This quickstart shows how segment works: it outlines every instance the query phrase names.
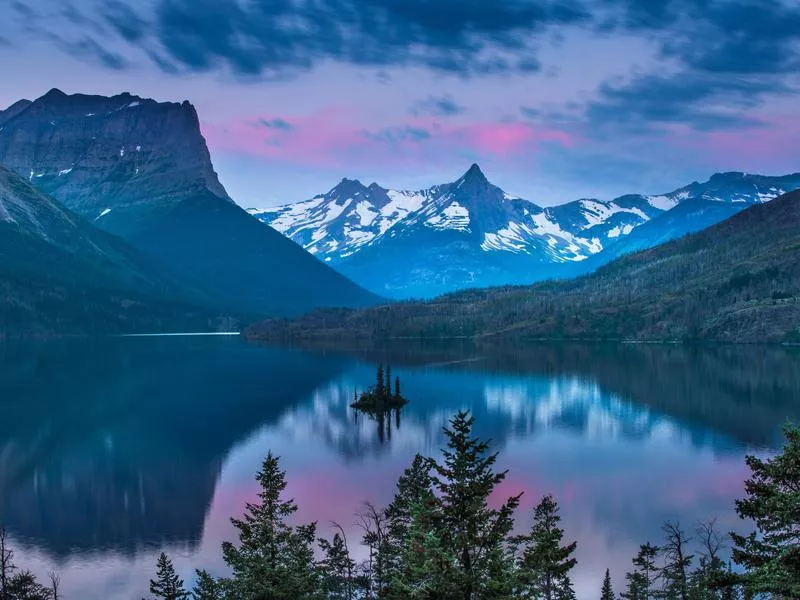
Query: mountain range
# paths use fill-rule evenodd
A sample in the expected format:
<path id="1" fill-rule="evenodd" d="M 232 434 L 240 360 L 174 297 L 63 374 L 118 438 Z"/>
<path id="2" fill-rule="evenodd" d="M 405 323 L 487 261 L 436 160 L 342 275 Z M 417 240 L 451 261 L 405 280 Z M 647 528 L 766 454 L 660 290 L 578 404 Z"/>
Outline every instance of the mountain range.
<path id="1" fill-rule="evenodd" d="M 364 290 L 247 213 L 231 200 L 215 173 L 194 106 L 188 103 L 162 103 L 127 94 L 110 97 L 66 94 L 55 89 L 34 101 L 23 100 L 0 112 L 0 162 L 26 185 L 14 181 L 11 173 L 4 171 L 5 189 L 0 220 L 14 223 L 15 231 L 29 239 L 56 238 L 36 223 L 56 222 L 56 218 L 23 218 L 47 204 L 51 213 L 59 211 L 90 240 L 101 239 L 128 255 L 136 255 L 140 260 L 130 274 L 121 266 L 112 270 L 127 278 L 130 290 L 150 296 L 153 288 L 138 287 L 144 280 L 165 280 L 176 296 L 219 312 L 244 318 L 300 312 L 321 306 L 362 306 L 380 301 L 378 297 Z M 156 267 L 158 272 L 136 277 L 145 264 Z M 78 281 L 81 276 L 64 271 L 63 276 Z M 41 193 L 32 195 L 30 185 Z M 88 255 L 75 251 L 73 257 Z"/>
<path id="2" fill-rule="evenodd" d="M 346 336 L 370 339 L 464 337 L 487 339 L 508 338 L 607 340 L 709 340 L 739 342 L 800 342 L 800 191 L 794 191 L 765 204 L 756 204 L 716 225 L 656 247 L 618 258 L 589 275 L 564 281 L 549 281 L 530 286 L 470 290 L 446 295 L 427 302 L 411 301 L 361 311 L 339 310 L 318 311 L 295 320 L 273 320 L 253 325 L 247 335 L 260 339 L 340 339 Z"/>
<path id="3" fill-rule="evenodd" d="M 418 191 L 388 190 L 374 183 L 367 186 L 356 180 L 344 179 L 327 193 L 302 202 L 250 212 L 363 286 L 393 298 L 430 297 L 464 288 L 529 283 L 544 279 L 569 277 L 589 272 L 624 254 L 659 244 L 715 224 L 754 204 L 765 202 L 800 187 L 800 174 L 774 177 L 733 172 L 716 174 L 704 183 L 696 182 L 662 195 L 628 194 L 610 201 L 583 199 L 548 208 L 508 193 L 490 183 L 476 163 L 457 181 Z"/>

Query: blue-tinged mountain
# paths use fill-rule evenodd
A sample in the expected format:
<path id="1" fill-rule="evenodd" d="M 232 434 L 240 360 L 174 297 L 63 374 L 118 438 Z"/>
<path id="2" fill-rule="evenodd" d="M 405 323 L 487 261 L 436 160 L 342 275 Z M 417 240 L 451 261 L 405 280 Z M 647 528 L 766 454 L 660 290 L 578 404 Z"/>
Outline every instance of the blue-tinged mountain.
<path id="1" fill-rule="evenodd" d="M 227 194 L 214 171 L 195 108 L 189 103 L 161 103 L 126 94 L 113 97 L 70 95 L 54 90 L 33 102 L 21 101 L 0 114 L 0 162 L 98 227 L 119 236 L 172 273 L 185 286 L 197 289 L 214 299 L 215 305 L 246 314 L 276 314 L 297 312 L 320 306 L 362 306 L 378 301 L 375 296 L 356 285 L 238 207 Z"/>
<path id="2" fill-rule="evenodd" d="M 210 302 L 203 294 L 176 285 L 162 269 L 118 238 L 94 227 L 8 169 L 0 166 L 0 338 L 17 336 L 170 331 L 206 331 L 232 327 L 233 322 L 214 310 L 198 307 Z"/>
<path id="3" fill-rule="evenodd" d="M 565 281 L 551 281 L 528 286 L 495 288 L 454 293 L 426 302 L 399 303 L 379 310 L 316 312 L 294 321 L 274 320 L 252 327 L 248 333 L 255 338 L 324 338 L 345 333 L 357 337 L 376 339 L 399 337 L 430 338 L 445 337 L 564 339 L 575 340 L 706 340 L 748 342 L 800 342 L 800 190 L 763 204 L 757 204 L 709 228 L 647 250 L 621 257 L 589 275 Z"/>
<path id="4" fill-rule="evenodd" d="M 464 288 L 529 283 L 548 278 L 563 277 L 589 272 L 623 254 L 650 247 L 714 224 L 744 209 L 800 187 L 800 175 L 772 177 L 734 173 L 717 174 L 706 183 L 694 183 L 670 193 L 653 196 L 630 194 L 608 201 L 585 199 L 545 208 L 529 200 L 510 195 L 489 182 L 478 166 L 474 165 L 455 182 L 417 191 L 397 191 L 346 179 L 329 192 L 306 201 L 279 207 L 254 210 L 250 212 L 357 282 L 386 295 L 399 298 L 428 297 Z"/>

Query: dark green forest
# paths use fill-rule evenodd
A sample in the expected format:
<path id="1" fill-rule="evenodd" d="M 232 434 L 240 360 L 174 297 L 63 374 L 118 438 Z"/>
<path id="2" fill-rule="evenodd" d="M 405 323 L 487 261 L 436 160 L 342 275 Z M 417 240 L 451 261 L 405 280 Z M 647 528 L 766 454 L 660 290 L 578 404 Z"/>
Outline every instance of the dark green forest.
<path id="1" fill-rule="evenodd" d="M 361 599 L 480 600 L 510 599 L 575 600 L 571 575 L 579 567 L 574 556 L 578 541 L 565 539 L 556 499 L 545 495 L 525 519 L 526 533 L 515 535 L 515 516 L 522 494 L 509 497 L 496 509 L 488 500 L 508 474 L 495 468 L 498 456 L 488 443 L 473 436 L 474 417 L 461 411 L 444 430 L 448 442 L 439 459 L 417 455 L 398 481 L 394 499 L 386 509 L 367 504 L 360 513 L 364 533 L 360 540 L 349 540 L 340 525 L 331 540 L 318 536 L 317 523 L 293 524 L 297 504 L 285 497 L 286 477 L 278 458 L 269 452 L 256 478 L 260 488 L 257 501 L 247 504 L 244 515 L 231 521 L 238 531 L 238 541 L 223 543 L 221 551 L 231 574 L 221 579 L 199 569 L 192 590 L 178 576 L 169 557 L 162 553 L 149 586 L 151 598 L 171 600 L 349 600 Z M 746 457 L 751 474 L 745 485 L 746 497 L 736 501 L 736 512 L 756 528 L 747 536 L 718 531 L 713 518 L 688 530 L 675 520 L 662 524 L 663 539 L 644 542 L 632 560 L 623 588 L 614 591 L 610 572 L 598 583 L 597 596 L 603 600 L 786 600 L 800 598 L 800 428 L 786 425 L 784 451 L 769 459 Z M 59 600 L 59 578 L 54 572 L 46 583 L 38 582 L 31 573 L 15 565 L 13 551 L 4 532 L 0 537 L 0 600 Z M 349 548 L 356 542 L 366 547 L 368 559 L 356 563 Z"/>
<path id="2" fill-rule="evenodd" d="M 472 290 L 446 295 L 430 301 L 412 301 L 362 310 L 318 310 L 296 320 L 272 320 L 252 325 L 245 334 L 252 339 L 289 340 L 305 339 L 470 338 L 516 338 L 558 340 L 597 340 L 771 342 L 800 342 L 800 195 L 800 191 L 785 195 L 767 204 L 754 206 L 715 226 L 664 245 L 618 259 L 590 275 L 567 281 L 554 281 L 528 286 Z"/>

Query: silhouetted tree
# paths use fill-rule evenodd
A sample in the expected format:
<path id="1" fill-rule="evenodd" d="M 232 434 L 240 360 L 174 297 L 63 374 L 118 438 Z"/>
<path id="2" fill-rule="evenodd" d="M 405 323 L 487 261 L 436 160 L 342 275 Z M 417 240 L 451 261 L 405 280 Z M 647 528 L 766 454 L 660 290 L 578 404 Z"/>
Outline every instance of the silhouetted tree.
<path id="1" fill-rule="evenodd" d="M 181 580 L 175 571 L 172 563 L 168 556 L 162 552 L 158 558 L 156 579 L 150 581 L 150 593 L 158 598 L 162 598 L 166 600 L 184 600 L 189 598 L 189 594 L 185 589 Z"/>
<path id="2" fill-rule="evenodd" d="M 396 399 L 400 399 L 401 398 L 400 385 L 400 379 L 398 375 L 395 379 L 395 390 L 394 395 Z"/>
<path id="3" fill-rule="evenodd" d="M 16 568 L 13 561 L 14 553 L 10 546 L 6 530 L 0 526 L 0 600 L 9 600 L 9 593 L 8 588 L 9 582 Z"/>
<path id="4" fill-rule="evenodd" d="M 601 596 L 601 600 L 617 600 L 613 590 L 609 569 L 607 569 L 605 575 L 602 587 Z"/>
<path id="5" fill-rule="evenodd" d="M 383 365 L 379 364 L 376 375 L 376 382 L 375 393 L 376 397 L 380 399 L 384 397 L 384 385 L 385 387 L 384 378 L 384 372 Z"/>
<path id="6" fill-rule="evenodd" d="M 667 521 L 661 528 L 665 535 L 664 545 L 661 549 L 665 561 L 661 573 L 665 591 L 668 597 L 683 600 L 688 600 L 689 590 L 689 575 L 691 565 L 694 555 L 688 553 L 687 547 L 692 538 L 687 538 L 679 523 Z"/>
<path id="7" fill-rule="evenodd" d="M 320 548 L 324 555 L 320 565 L 322 576 L 323 594 L 330 600 L 353 600 L 353 585 L 352 576 L 355 564 L 351 558 L 344 537 L 337 532 L 334 536 L 331 543 L 324 539 L 319 540 Z"/>
<path id="8" fill-rule="evenodd" d="M 382 398 L 386 398 L 388 400 L 391 396 L 391 386 L 392 382 L 391 375 L 391 368 L 388 364 L 386 368 L 385 384 L 382 396 Z"/>
<path id="9" fill-rule="evenodd" d="M 659 575 L 659 571 L 655 561 L 661 549 L 648 543 L 641 545 L 639 551 L 632 560 L 635 570 L 626 574 L 626 591 L 620 595 L 625 600 L 649 600 L 655 596 L 654 585 Z"/>
<path id="10" fill-rule="evenodd" d="M 533 526 L 529 534 L 518 539 L 522 544 L 522 554 L 518 567 L 518 578 L 520 582 L 521 597 L 526 598 L 548 600 L 574 600 L 575 595 L 569 574 L 576 564 L 576 559 L 572 556 L 577 546 L 576 541 L 562 546 L 564 531 L 559 526 L 560 518 L 557 504 L 551 495 L 544 497 L 534 510 Z"/>

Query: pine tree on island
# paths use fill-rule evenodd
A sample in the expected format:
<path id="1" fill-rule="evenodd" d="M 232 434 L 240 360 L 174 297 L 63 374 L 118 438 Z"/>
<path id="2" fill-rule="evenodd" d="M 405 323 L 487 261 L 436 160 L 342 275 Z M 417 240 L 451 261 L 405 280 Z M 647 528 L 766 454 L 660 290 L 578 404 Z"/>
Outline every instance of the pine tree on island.
<path id="1" fill-rule="evenodd" d="M 391 367 L 387 365 L 384 371 L 384 367 L 381 363 L 377 369 L 375 386 L 360 394 L 355 392 L 354 397 L 354 401 L 351 405 L 352 408 L 358 409 L 364 411 L 378 414 L 387 412 L 393 409 L 399 409 L 407 403 L 407 400 L 403 398 L 400 392 L 400 380 L 399 376 L 395 377 L 395 383 L 394 394 L 392 393 L 391 376 Z"/>

